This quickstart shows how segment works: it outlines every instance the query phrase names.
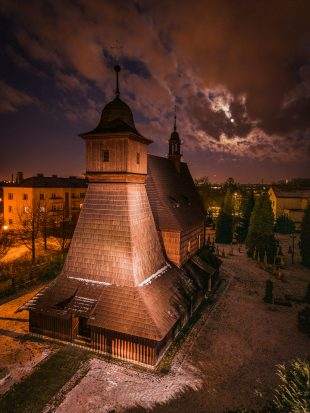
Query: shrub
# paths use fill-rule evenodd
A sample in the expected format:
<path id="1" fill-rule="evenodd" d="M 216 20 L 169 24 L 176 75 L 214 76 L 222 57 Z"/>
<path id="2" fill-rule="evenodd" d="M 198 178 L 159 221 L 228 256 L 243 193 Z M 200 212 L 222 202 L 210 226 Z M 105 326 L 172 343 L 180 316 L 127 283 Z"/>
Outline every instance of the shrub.
<path id="1" fill-rule="evenodd" d="M 293 221 L 286 215 L 285 214 L 280 216 L 276 219 L 275 226 L 275 232 L 282 234 L 292 234 L 295 230 L 295 225 Z"/>
<path id="2" fill-rule="evenodd" d="M 302 260 L 302 264 L 307 267 L 310 267 L 310 202 L 304 214 L 304 215 L 301 227 L 300 244 L 300 249 Z"/>
<path id="3" fill-rule="evenodd" d="M 221 243 L 228 244 L 232 242 L 233 236 L 233 223 L 232 206 L 232 202 L 231 195 L 230 191 L 227 191 L 224 201 L 221 207 L 220 213 L 217 219 L 216 226 L 216 235 L 215 235 L 217 243 Z"/>
<path id="4" fill-rule="evenodd" d="M 310 307 L 308 306 L 307 306 L 298 313 L 298 324 L 299 328 L 302 332 L 308 334 L 310 337 Z"/>
<path id="5" fill-rule="evenodd" d="M 255 250 L 259 258 L 262 262 L 266 254 L 269 263 L 273 263 L 277 248 L 277 243 L 274 236 L 274 219 L 271 204 L 268 193 L 264 192 L 256 199 L 254 208 L 251 217 L 248 234 L 246 240 L 247 252 L 250 257 L 253 257 Z"/>
<path id="6" fill-rule="evenodd" d="M 296 412 L 305 413 L 310 411 L 310 365 L 308 361 L 296 360 L 287 365 L 288 366 L 282 365 L 278 366 L 277 374 L 279 377 L 281 382 L 275 390 L 274 394 L 273 403 L 274 407 L 273 412 Z"/>

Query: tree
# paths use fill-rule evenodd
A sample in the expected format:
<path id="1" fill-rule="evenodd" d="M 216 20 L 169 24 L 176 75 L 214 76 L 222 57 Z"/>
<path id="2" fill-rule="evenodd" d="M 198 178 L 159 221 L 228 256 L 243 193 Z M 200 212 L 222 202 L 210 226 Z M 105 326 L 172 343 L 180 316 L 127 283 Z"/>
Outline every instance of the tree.
<path id="1" fill-rule="evenodd" d="M 43 241 L 44 249 L 46 252 L 47 250 L 47 241 L 50 234 L 52 225 L 53 225 L 51 217 L 51 212 L 48 208 L 46 204 L 45 204 L 41 206 L 41 232 Z"/>
<path id="2" fill-rule="evenodd" d="M 234 179 L 235 178 L 230 177 L 224 182 L 223 187 L 223 188 L 227 194 L 227 190 L 228 191 L 232 192 L 238 189 L 239 185 Z"/>
<path id="3" fill-rule="evenodd" d="M 269 278 L 267 281 L 266 279 L 265 289 L 265 293 L 264 300 L 266 303 L 273 304 L 273 283 Z"/>
<path id="4" fill-rule="evenodd" d="M 10 231 L 5 230 L 1 230 L 0 233 L 0 261 L 5 256 L 12 245 L 13 243 L 13 233 Z"/>
<path id="5" fill-rule="evenodd" d="M 307 208 L 306 208 L 301 226 L 300 243 L 300 251 L 302 259 L 302 264 L 307 267 L 310 267 L 310 202 Z"/>
<path id="6" fill-rule="evenodd" d="M 36 259 L 36 241 L 40 233 L 42 222 L 42 208 L 40 202 L 36 202 L 31 206 L 27 206 L 18 212 L 20 228 L 18 231 L 18 239 L 29 249 L 31 253 L 32 263 L 34 263 Z"/>
<path id="7" fill-rule="evenodd" d="M 246 240 L 247 251 L 249 256 L 253 258 L 254 251 L 256 250 L 261 261 L 264 259 L 266 253 L 268 262 L 273 262 L 277 247 L 277 243 L 274 236 L 274 218 L 268 192 L 263 191 L 256 200 L 251 217 L 249 228 Z"/>
<path id="8" fill-rule="evenodd" d="M 283 214 L 276 219 L 275 226 L 275 232 L 282 234 L 292 234 L 295 230 L 295 226 L 294 221 L 293 221 L 285 214 Z"/>
<path id="9" fill-rule="evenodd" d="M 207 211 L 210 205 L 210 200 L 211 184 L 208 178 L 209 177 L 203 177 L 195 180 L 195 184 L 202 201 L 204 208 L 205 211 Z"/>
<path id="10" fill-rule="evenodd" d="M 241 219 L 238 226 L 236 230 L 236 235 L 238 242 L 242 242 L 241 243 L 245 242 L 247 236 L 250 223 L 250 220 L 252 212 L 254 207 L 255 201 L 253 190 L 249 190 L 245 195 L 242 202 L 241 209 Z"/>
<path id="11" fill-rule="evenodd" d="M 64 207 L 56 211 L 53 215 L 54 226 L 51 232 L 55 238 L 57 242 L 62 253 L 68 249 L 71 239 L 73 235 L 76 223 L 68 214 L 68 211 Z"/>
<path id="12" fill-rule="evenodd" d="M 233 236 L 233 226 L 232 203 L 232 197 L 231 192 L 229 189 L 226 193 L 224 201 L 223 201 L 220 213 L 217 219 L 216 228 L 216 242 L 221 243 L 228 244 L 232 242 Z"/>

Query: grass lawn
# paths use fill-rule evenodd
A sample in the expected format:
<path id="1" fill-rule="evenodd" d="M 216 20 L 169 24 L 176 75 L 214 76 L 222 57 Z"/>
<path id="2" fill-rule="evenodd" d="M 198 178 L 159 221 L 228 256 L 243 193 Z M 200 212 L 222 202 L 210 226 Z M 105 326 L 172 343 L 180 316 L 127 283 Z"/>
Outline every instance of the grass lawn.
<path id="1" fill-rule="evenodd" d="M 61 349 L 39 365 L 28 378 L 14 385 L 0 400 L 0 412 L 13 413 L 36 413 L 42 412 L 43 408 L 71 377 L 78 370 L 82 363 L 88 359 L 90 354 L 89 352 L 67 346 Z"/>

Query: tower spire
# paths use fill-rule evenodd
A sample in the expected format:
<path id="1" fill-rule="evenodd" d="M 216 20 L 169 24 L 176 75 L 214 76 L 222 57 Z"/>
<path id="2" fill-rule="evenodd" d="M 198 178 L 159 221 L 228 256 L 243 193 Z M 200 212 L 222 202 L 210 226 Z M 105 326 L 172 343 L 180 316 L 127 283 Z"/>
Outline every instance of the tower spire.
<path id="1" fill-rule="evenodd" d="M 174 132 L 178 131 L 177 130 L 177 110 L 176 105 L 175 103 L 174 110 Z"/>
<path id="2" fill-rule="evenodd" d="M 177 131 L 177 110 L 176 105 L 175 103 L 174 110 L 174 116 L 173 131 L 170 136 L 169 143 L 169 148 L 168 157 L 173 163 L 178 171 L 180 171 L 180 166 L 182 154 L 181 153 L 181 141 L 179 135 Z"/>
<path id="3" fill-rule="evenodd" d="M 116 75 L 116 89 L 115 91 L 116 97 L 119 97 L 120 93 L 119 88 L 119 73 L 121 69 L 121 68 L 118 64 L 114 66 L 114 68 Z"/>

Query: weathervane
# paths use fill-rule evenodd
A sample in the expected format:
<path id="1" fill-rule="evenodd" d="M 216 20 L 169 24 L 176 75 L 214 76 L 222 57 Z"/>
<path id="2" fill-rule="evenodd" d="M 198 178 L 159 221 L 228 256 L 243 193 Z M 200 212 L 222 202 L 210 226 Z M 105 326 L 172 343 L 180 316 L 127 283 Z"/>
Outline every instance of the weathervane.
<path id="1" fill-rule="evenodd" d="M 119 41 L 117 40 L 116 40 L 114 45 L 110 46 L 111 49 L 116 51 L 112 57 L 114 61 L 114 70 L 116 74 L 116 86 L 115 93 L 118 98 L 120 94 L 119 85 L 119 73 L 121 69 L 119 62 L 120 60 L 120 56 L 123 49 L 123 47 Z"/>
<path id="2" fill-rule="evenodd" d="M 114 69 L 116 73 L 116 89 L 115 93 L 118 98 L 120 94 L 119 87 L 119 73 L 121 69 L 121 68 L 118 64 L 114 66 Z"/>
<path id="3" fill-rule="evenodd" d="M 176 133 L 177 127 L 177 107 L 175 102 L 174 109 L 174 130 Z"/>

